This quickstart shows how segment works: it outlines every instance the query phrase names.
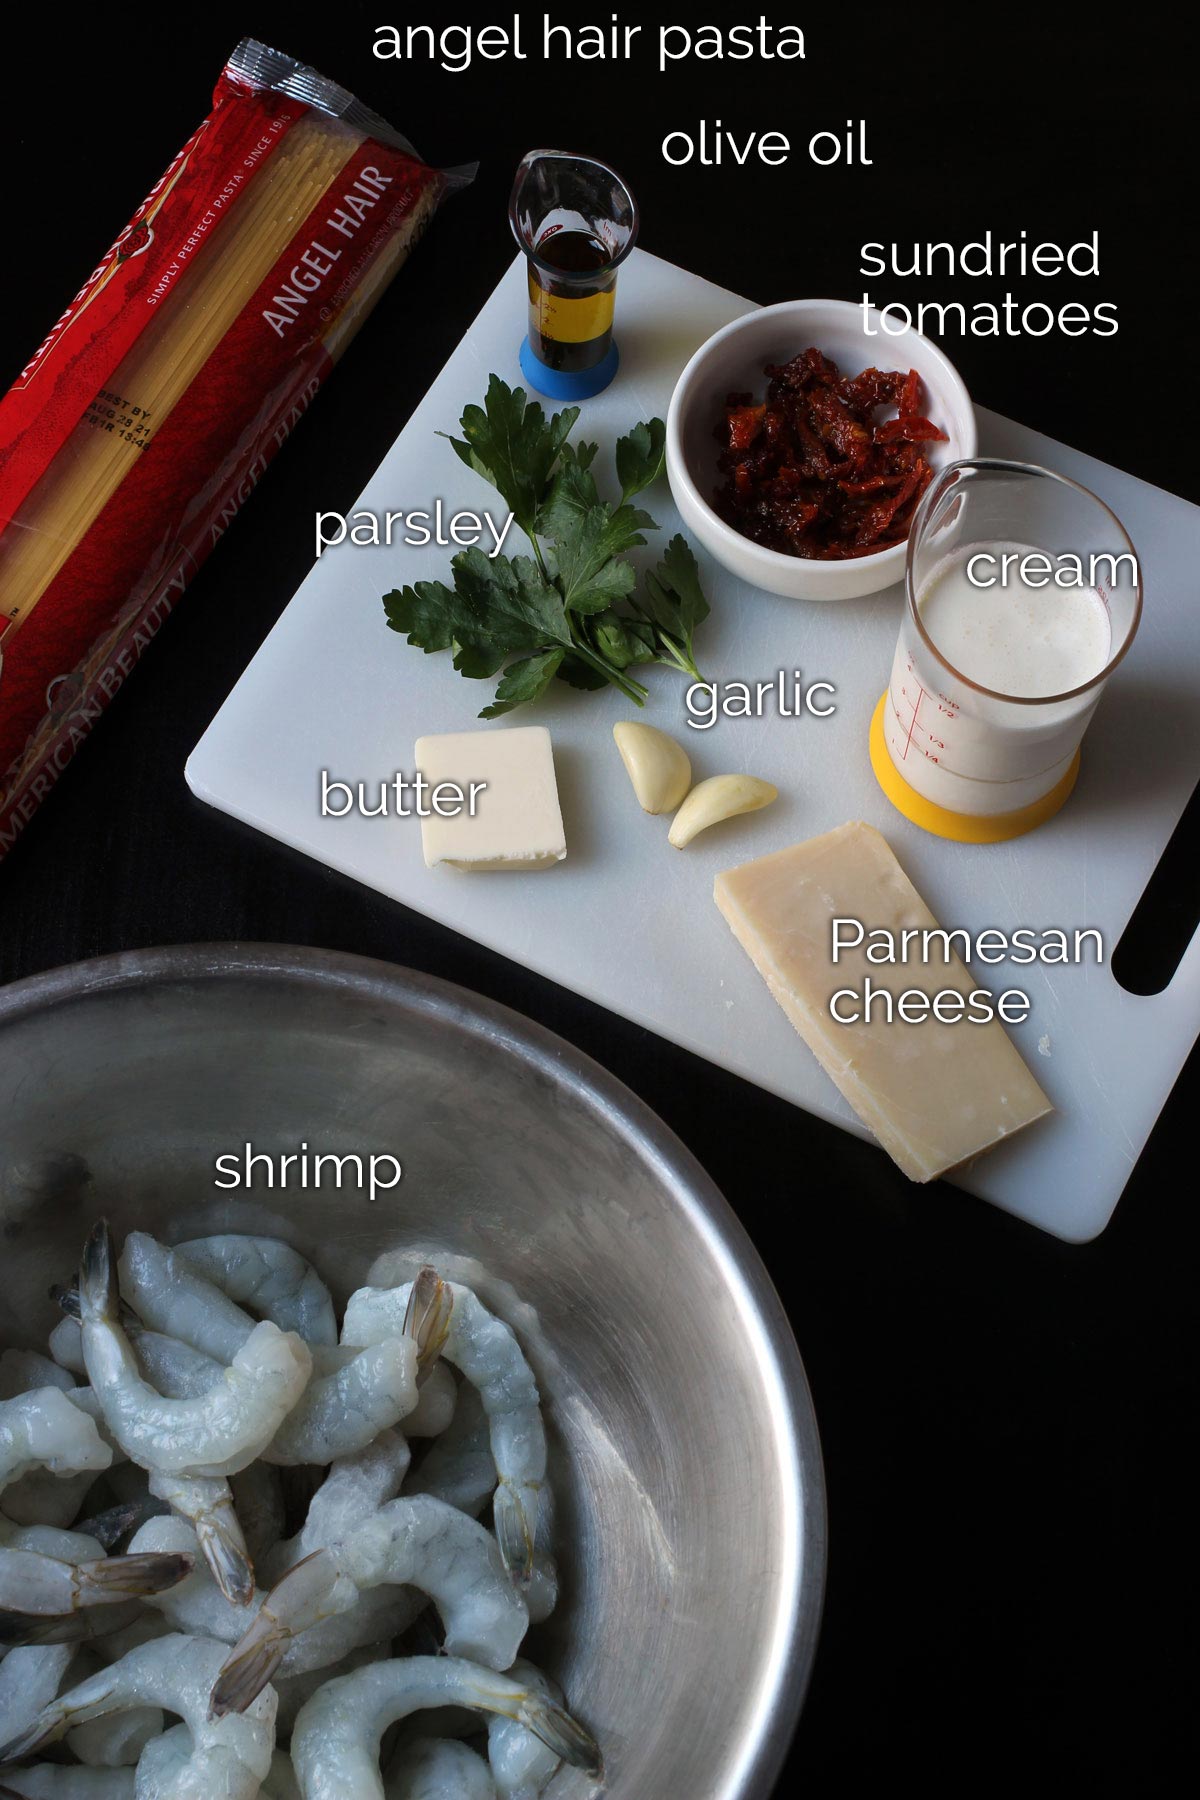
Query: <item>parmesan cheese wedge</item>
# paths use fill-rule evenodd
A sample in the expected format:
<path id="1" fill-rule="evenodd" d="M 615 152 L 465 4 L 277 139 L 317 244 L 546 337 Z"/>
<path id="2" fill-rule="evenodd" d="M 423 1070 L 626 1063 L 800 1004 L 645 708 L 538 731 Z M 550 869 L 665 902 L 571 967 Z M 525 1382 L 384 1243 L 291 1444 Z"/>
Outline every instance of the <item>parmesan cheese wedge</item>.
<path id="1" fill-rule="evenodd" d="M 950 987 L 966 995 L 977 985 L 958 956 L 918 966 L 868 962 L 864 948 L 842 950 L 835 967 L 832 956 L 832 919 L 859 919 L 867 930 L 884 927 L 896 937 L 906 928 L 937 929 L 935 921 L 878 830 L 854 821 L 824 835 L 717 875 L 715 901 L 772 993 L 838 1089 L 907 1176 L 922 1183 L 954 1169 L 1053 1110 L 999 1021 L 943 1023 L 931 1016 L 916 1024 L 876 1017 L 865 1023 L 838 1024 L 830 1014 L 830 998 L 842 988 L 862 990 L 866 978 L 895 995 L 916 987 L 930 993 Z"/>

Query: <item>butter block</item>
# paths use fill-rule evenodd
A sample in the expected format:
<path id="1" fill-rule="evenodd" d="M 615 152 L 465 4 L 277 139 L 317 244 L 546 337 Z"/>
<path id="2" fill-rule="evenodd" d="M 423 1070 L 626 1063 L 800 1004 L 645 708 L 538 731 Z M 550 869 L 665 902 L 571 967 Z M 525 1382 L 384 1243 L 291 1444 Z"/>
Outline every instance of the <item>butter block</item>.
<path id="1" fill-rule="evenodd" d="M 566 858 L 566 847 L 549 731 L 543 726 L 503 729 L 488 729 L 423 736 L 415 744 L 415 763 L 432 788 L 441 782 L 455 783 L 469 796 L 472 784 L 486 784 L 477 795 L 473 816 L 465 806 L 454 816 L 431 815 L 420 820 L 425 865 L 430 869 L 442 864 L 469 871 L 522 871 L 546 868 Z"/>
<path id="2" fill-rule="evenodd" d="M 832 956 L 832 919 L 858 919 L 867 930 L 936 929 L 936 922 L 878 830 L 854 821 L 824 835 L 717 875 L 714 894 L 718 907 L 776 999 L 835 1085 L 907 1176 L 927 1182 L 978 1155 L 1053 1110 L 999 1021 L 943 1023 L 931 1017 L 913 1024 L 879 1018 L 842 1025 L 829 1016 L 829 999 L 842 987 L 861 991 L 866 977 L 895 996 L 909 989 L 971 991 L 978 985 L 960 959 L 899 963 L 869 963 L 864 946 Z"/>

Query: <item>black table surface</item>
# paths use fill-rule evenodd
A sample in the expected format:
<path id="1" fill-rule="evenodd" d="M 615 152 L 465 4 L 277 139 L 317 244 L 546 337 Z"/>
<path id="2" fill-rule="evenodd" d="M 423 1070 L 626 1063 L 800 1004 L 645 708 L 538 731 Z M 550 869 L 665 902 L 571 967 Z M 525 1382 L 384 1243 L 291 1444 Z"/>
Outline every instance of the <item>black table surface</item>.
<path id="1" fill-rule="evenodd" d="M 1174 349 L 1193 302 L 1185 293 L 1189 70 L 1145 10 L 1103 27 L 1100 12 L 983 8 L 957 31 L 949 14 L 820 10 L 810 24 L 805 64 L 694 64 L 659 77 L 648 60 L 547 70 L 535 60 L 449 75 L 372 59 L 373 10 L 345 3 L 319 20 L 276 6 L 89 14 L 47 39 L 35 8 L 8 22 L 3 213 L 21 226 L 4 289 L 3 352 L 13 373 L 197 121 L 224 56 L 245 30 L 277 43 L 354 87 L 438 162 L 482 161 L 477 183 L 446 209 L 286 451 L 0 872 L 0 980 L 126 947 L 214 940 L 275 941 L 354 951 L 437 973 L 529 1015 L 596 1057 L 656 1109 L 709 1170 L 750 1231 L 788 1307 L 813 1388 L 827 1462 L 830 1532 L 827 1606 L 815 1674 L 781 1793 L 901 1770 L 958 1790 L 1001 1765 L 1086 1778 L 1136 1770 L 1148 1788 L 1192 1702 L 1186 1655 L 1194 1618 L 1184 1590 L 1196 1510 L 1183 1474 L 1196 1457 L 1194 1301 L 1197 1236 L 1188 1140 L 1197 1093 L 1195 1056 L 1177 1085 L 1107 1232 L 1091 1246 L 1067 1247 L 946 1186 L 910 1187 L 882 1153 L 202 806 L 183 785 L 183 761 L 308 569 L 314 510 L 348 507 L 511 258 L 504 208 L 513 166 L 531 143 L 566 140 L 619 166 L 643 202 L 643 246 L 764 303 L 807 293 L 859 297 L 858 246 L 866 239 L 1082 238 L 1100 228 L 1099 279 L 873 283 L 888 298 L 974 301 L 1003 294 L 1119 304 L 1115 338 L 945 339 L 976 400 L 1195 500 L 1194 387 Z M 735 131 L 784 129 L 798 141 L 851 115 L 867 119 L 873 166 L 846 171 L 669 169 L 659 151 L 665 133 L 719 117 Z M 1194 875 L 1175 903 L 1195 908 Z"/>

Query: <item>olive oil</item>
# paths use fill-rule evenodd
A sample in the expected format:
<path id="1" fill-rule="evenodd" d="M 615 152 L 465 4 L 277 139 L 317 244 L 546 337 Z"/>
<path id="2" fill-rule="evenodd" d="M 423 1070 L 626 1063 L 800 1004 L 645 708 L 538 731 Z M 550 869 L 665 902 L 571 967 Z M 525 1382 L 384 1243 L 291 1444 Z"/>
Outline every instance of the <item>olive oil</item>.
<path id="1" fill-rule="evenodd" d="M 538 358 L 550 369 L 571 373 L 592 369 L 604 360 L 611 346 L 617 271 L 612 266 L 614 253 L 599 236 L 587 230 L 565 228 L 543 235 L 530 255 L 528 274 L 530 344 Z"/>

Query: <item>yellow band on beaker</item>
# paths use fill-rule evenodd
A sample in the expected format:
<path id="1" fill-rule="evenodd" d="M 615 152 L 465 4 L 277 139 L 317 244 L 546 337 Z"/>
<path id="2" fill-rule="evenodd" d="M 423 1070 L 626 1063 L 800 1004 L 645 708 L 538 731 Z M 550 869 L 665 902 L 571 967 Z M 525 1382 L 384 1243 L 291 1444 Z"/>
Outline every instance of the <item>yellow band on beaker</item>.
<path id="1" fill-rule="evenodd" d="M 529 296 L 531 311 L 531 329 L 555 343 L 585 343 L 601 337 L 612 328 L 615 302 L 615 283 L 607 291 L 579 297 L 568 297 L 548 293 L 535 279 L 531 271 L 529 278 Z"/>
<path id="2" fill-rule="evenodd" d="M 1053 817 L 1067 800 L 1075 784 L 1081 759 L 1078 748 L 1065 774 L 1048 793 L 1026 807 L 1004 814 L 985 816 L 971 815 L 946 809 L 924 798 L 898 773 L 887 747 L 884 726 L 887 696 L 886 690 L 873 713 L 869 737 L 870 761 L 877 780 L 886 797 L 902 815 L 921 828 L 940 837 L 964 843 L 981 844 L 1009 841 L 1034 829 Z"/>

